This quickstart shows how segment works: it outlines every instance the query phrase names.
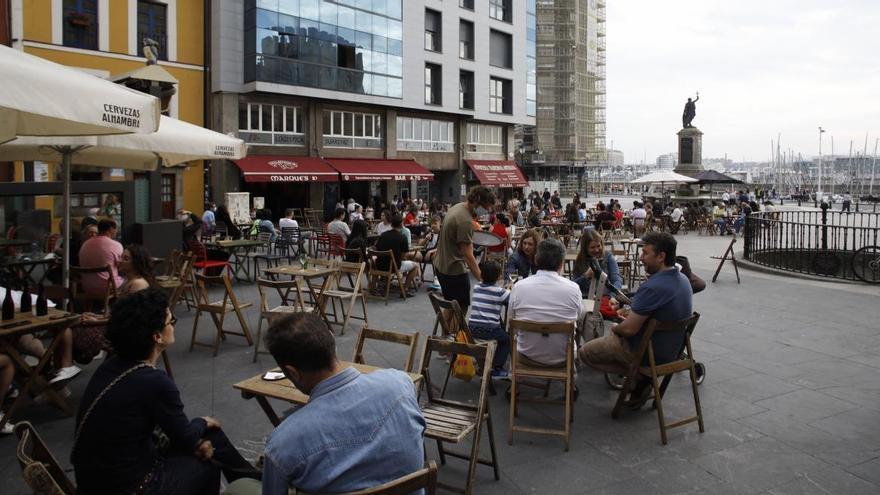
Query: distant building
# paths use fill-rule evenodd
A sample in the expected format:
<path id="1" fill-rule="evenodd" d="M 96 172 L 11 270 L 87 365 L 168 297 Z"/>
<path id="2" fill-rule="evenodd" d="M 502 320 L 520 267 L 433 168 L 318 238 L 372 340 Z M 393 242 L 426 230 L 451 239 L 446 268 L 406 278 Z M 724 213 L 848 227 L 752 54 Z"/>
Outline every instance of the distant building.
<path id="1" fill-rule="evenodd" d="M 612 167 L 620 166 L 624 166 L 624 154 L 622 151 L 609 149 L 607 152 L 608 159 L 607 164 Z"/>
<path id="2" fill-rule="evenodd" d="M 656 164 L 658 168 L 665 169 L 673 169 L 678 163 L 678 153 L 669 153 L 658 156 L 656 159 Z"/>

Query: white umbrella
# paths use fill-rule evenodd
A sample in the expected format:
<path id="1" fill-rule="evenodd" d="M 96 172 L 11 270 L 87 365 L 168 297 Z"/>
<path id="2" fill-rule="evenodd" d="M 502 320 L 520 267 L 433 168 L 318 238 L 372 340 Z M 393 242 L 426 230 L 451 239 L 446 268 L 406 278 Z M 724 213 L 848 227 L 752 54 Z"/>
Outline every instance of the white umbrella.
<path id="1" fill-rule="evenodd" d="M 0 158 L 7 160 L 36 160 L 139 170 L 155 170 L 160 163 L 166 167 L 197 160 L 226 159 L 235 160 L 246 156 L 246 145 L 242 140 L 168 117 L 162 116 L 158 132 L 151 134 L 138 134 L 78 137 L 22 137 L 0 146 Z M 65 239 L 69 239 L 70 212 L 69 205 L 69 175 L 65 179 L 65 202 L 64 213 Z M 64 242 L 63 279 L 67 285 L 69 266 L 69 242 Z M 69 171 L 69 164 L 64 167 Z"/>
<path id="2" fill-rule="evenodd" d="M 659 183 L 693 183 L 698 182 L 698 180 L 687 176 L 676 173 L 670 170 L 662 170 L 664 171 L 653 172 L 638 178 L 631 181 L 634 184 Z"/>
<path id="3" fill-rule="evenodd" d="M 0 132 L 0 144 L 20 136 L 74 136 L 155 132 L 159 125 L 160 104 L 158 99 L 78 70 L 48 61 L 5 46 L 0 45 Z"/>

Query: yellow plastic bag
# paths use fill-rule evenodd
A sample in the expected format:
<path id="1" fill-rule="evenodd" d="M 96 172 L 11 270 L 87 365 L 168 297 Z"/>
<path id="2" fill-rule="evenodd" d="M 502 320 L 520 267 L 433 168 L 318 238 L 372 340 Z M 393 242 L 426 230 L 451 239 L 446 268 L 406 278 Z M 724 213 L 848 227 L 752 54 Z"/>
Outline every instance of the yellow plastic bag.
<path id="1" fill-rule="evenodd" d="M 455 355 L 452 373 L 454 377 L 468 382 L 476 375 L 475 362 L 473 357 L 465 355 Z M 467 339 L 466 335 L 463 331 L 459 331 L 456 336 L 456 342 L 467 343 Z"/>

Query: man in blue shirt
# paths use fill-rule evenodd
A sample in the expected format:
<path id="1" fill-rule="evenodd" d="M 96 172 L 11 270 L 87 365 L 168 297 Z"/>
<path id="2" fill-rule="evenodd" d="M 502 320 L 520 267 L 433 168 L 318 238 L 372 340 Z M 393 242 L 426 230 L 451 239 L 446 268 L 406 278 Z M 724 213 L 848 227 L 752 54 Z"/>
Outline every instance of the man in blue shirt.
<path id="1" fill-rule="evenodd" d="M 631 310 L 618 312 L 625 320 L 611 329 L 611 334 L 588 342 L 579 349 L 578 356 L 581 361 L 598 370 L 610 373 L 618 373 L 630 365 L 633 361 L 643 334 L 645 323 L 651 318 L 661 321 L 681 321 L 692 316 L 692 289 L 688 278 L 675 267 L 677 241 L 670 233 L 648 233 L 642 239 L 644 244 L 641 255 L 641 260 L 649 277 L 639 288 L 633 299 Z M 679 332 L 663 332 L 652 337 L 657 365 L 677 359 L 684 341 L 684 334 Z M 633 407 L 643 405 L 650 389 L 641 381 L 633 390 L 630 403 Z"/>
<path id="2" fill-rule="evenodd" d="M 262 495 L 287 495 L 289 488 L 310 493 L 334 493 L 355 491 L 379 485 L 424 468 L 423 438 L 425 423 L 418 405 L 414 385 L 406 373 L 391 369 L 362 374 L 353 368 L 343 366 L 336 357 L 333 334 L 321 318 L 314 313 L 296 313 L 273 323 L 266 337 L 267 347 L 288 379 L 302 392 L 310 395 L 309 402 L 284 420 L 268 438 L 264 457 L 262 481 Z M 252 480 L 232 483 L 226 494 L 260 494 L 259 484 Z"/>

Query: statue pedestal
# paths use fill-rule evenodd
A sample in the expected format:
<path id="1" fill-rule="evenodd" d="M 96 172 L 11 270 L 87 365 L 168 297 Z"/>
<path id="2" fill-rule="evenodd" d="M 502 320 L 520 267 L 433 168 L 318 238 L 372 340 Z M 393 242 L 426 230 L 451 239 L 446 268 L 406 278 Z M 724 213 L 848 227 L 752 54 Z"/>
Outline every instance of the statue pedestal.
<path id="1" fill-rule="evenodd" d="M 703 133 L 697 127 L 688 127 L 682 129 L 677 133 L 678 137 L 678 152 L 679 160 L 674 172 L 691 177 L 695 177 L 704 170 L 702 163 L 702 139 Z M 699 186 L 686 184 L 680 184 L 677 189 L 676 194 L 677 197 L 693 197 L 699 195 Z"/>

